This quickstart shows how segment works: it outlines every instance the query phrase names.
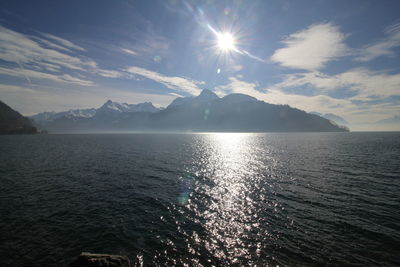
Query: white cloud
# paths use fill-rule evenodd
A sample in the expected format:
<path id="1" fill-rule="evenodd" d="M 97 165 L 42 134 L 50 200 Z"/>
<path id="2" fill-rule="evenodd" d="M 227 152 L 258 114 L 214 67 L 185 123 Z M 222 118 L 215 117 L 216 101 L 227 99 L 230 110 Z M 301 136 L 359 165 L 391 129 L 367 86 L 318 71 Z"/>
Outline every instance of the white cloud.
<path id="1" fill-rule="evenodd" d="M 400 95 L 400 74 L 389 74 L 381 72 L 373 71 L 363 68 L 358 68 L 334 75 L 329 75 L 316 71 L 304 73 L 295 73 L 286 75 L 283 81 L 272 86 L 271 89 L 294 88 L 307 85 L 315 89 L 320 93 L 327 93 L 339 89 L 344 88 L 355 95 L 350 98 L 353 100 L 368 100 L 372 98 L 384 98 L 396 95 Z"/>
<path id="2" fill-rule="evenodd" d="M 110 78 L 120 78 L 126 76 L 125 73 L 118 71 L 110 70 L 98 69 L 93 71 L 94 73 L 103 77 Z"/>
<path id="3" fill-rule="evenodd" d="M 128 54 L 136 56 L 138 55 L 138 53 L 130 49 L 125 48 L 121 48 L 121 52 L 122 51 Z"/>
<path id="4" fill-rule="evenodd" d="M 16 93 L 33 94 L 37 92 L 35 91 L 30 88 L 18 86 L 13 85 L 1 84 L 0 85 L 0 92 L 5 93 Z"/>
<path id="5" fill-rule="evenodd" d="M 6 68 L 0 67 L 0 73 L 1 75 L 5 75 L 24 78 L 28 80 L 29 83 L 31 83 L 31 78 L 36 79 L 47 80 L 72 84 L 84 86 L 92 86 L 95 84 L 91 81 L 85 80 L 75 77 L 72 76 L 68 74 L 56 75 L 53 74 L 26 69 L 18 69 Z"/>
<path id="6" fill-rule="evenodd" d="M 256 90 L 257 85 L 254 83 L 252 83 L 240 80 L 236 77 L 228 77 L 229 83 L 225 85 L 219 86 L 215 88 L 215 92 L 219 95 L 222 96 L 226 94 L 233 93 L 238 93 L 250 95 L 259 99 L 263 99 L 261 98 L 264 97 L 264 93 L 262 93 Z"/>
<path id="7" fill-rule="evenodd" d="M 45 33 L 40 33 L 44 36 L 49 39 L 51 39 L 56 42 L 67 48 L 73 49 L 75 50 L 86 51 L 85 49 L 65 39 L 49 34 Z"/>
<path id="8" fill-rule="evenodd" d="M 345 34 L 341 33 L 338 27 L 330 23 L 312 25 L 306 29 L 292 34 L 284 41 L 285 47 L 276 50 L 272 56 L 271 60 L 280 64 L 285 67 L 295 68 L 300 69 L 315 70 L 323 68 L 326 64 L 328 62 L 346 54 L 348 50 L 347 46 L 344 44 Z"/>
<path id="9" fill-rule="evenodd" d="M 42 44 L 46 46 L 48 48 L 53 48 L 59 50 L 65 51 L 70 53 L 74 52 L 68 48 L 65 47 L 52 42 L 42 38 L 36 37 L 31 37 L 38 41 Z"/>
<path id="10" fill-rule="evenodd" d="M 190 94 L 195 95 L 199 94 L 201 90 L 196 86 L 199 84 L 203 84 L 203 82 L 196 81 L 185 78 L 180 77 L 166 76 L 159 73 L 142 68 L 138 67 L 130 67 L 126 69 L 126 72 L 145 77 L 145 78 L 150 79 L 157 82 L 162 84 L 168 88 L 182 92 L 185 92 Z"/>
<path id="11" fill-rule="evenodd" d="M 127 75 L 126 73 L 119 71 L 102 69 L 98 67 L 97 63 L 90 59 L 77 55 L 75 50 L 80 51 L 86 51 L 85 49 L 69 41 L 53 35 L 44 33 L 39 34 L 49 39 L 40 38 L 36 36 L 28 36 L 0 26 L 0 59 L 6 61 L 15 63 L 19 68 L 2 69 L 0 74 L 14 76 L 24 76 L 30 84 L 29 78 L 35 78 L 45 80 L 50 80 L 58 82 L 69 83 L 85 86 L 94 86 L 93 82 L 86 79 L 82 79 L 82 74 L 93 74 L 108 78 L 119 78 Z M 71 74 L 65 74 L 64 69 L 69 69 Z"/>
<path id="12" fill-rule="evenodd" d="M 45 48 L 26 35 L 10 30 L 0 26 L 0 59 L 10 62 L 14 62 L 18 64 L 31 64 L 40 65 L 44 63 L 48 63 L 70 69 L 84 71 L 88 68 L 96 68 L 97 64 L 93 61 L 89 59 L 84 60 L 78 57 L 69 55 L 53 49 Z M 59 38 L 62 40 L 67 41 L 66 40 Z"/>
<path id="13" fill-rule="evenodd" d="M 61 71 L 61 67 L 57 65 L 52 64 L 43 62 L 43 63 L 40 64 L 40 66 L 37 66 L 38 69 L 45 70 L 52 72 L 59 72 Z"/>
<path id="14" fill-rule="evenodd" d="M 400 46 L 400 23 L 390 26 L 385 32 L 386 38 L 372 44 L 366 46 L 360 50 L 360 55 L 355 59 L 358 61 L 363 61 L 361 62 L 369 61 L 381 56 L 391 57 L 395 57 L 395 52 L 394 54 L 393 48 Z"/>

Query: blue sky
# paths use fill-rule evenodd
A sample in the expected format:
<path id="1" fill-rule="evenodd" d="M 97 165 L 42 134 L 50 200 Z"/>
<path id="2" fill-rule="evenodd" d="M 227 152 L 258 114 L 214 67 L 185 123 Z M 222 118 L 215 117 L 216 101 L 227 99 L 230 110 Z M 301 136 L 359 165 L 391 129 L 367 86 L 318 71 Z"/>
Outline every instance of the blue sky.
<path id="1" fill-rule="evenodd" d="M 75 108 L 98 107 L 108 99 L 120 102 L 135 103 L 150 101 L 159 106 L 165 106 L 178 96 L 196 95 L 205 87 L 222 96 L 229 93 L 245 93 L 270 103 L 287 104 L 308 111 L 338 114 L 355 126 L 400 115 L 400 1 L 313 0 L 303 1 L 183 1 L 179 0 L 161 1 L 130 1 L 126 0 L 104 1 L 33 1 L 3 0 L 0 15 L 0 99 L 26 115 L 44 111 L 59 111 Z M 234 40 L 234 49 L 223 50 L 218 44 L 218 34 L 230 33 Z"/>

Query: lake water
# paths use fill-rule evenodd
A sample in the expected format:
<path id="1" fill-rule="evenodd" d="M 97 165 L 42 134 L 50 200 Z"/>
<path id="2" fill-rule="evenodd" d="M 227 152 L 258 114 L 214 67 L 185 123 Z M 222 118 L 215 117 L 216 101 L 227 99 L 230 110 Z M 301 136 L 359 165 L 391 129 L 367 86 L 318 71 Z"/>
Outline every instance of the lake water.
<path id="1" fill-rule="evenodd" d="M 127 255 L 134 264 L 154 265 L 225 266 L 229 265 L 286 266 L 343 265 L 366 266 L 400 266 L 400 133 L 295 133 L 251 134 L 220 133 L 216 134 L 125 134 L 0 136 L 0 266 L 65 266 L 82 252 L 106 253 Z"/>

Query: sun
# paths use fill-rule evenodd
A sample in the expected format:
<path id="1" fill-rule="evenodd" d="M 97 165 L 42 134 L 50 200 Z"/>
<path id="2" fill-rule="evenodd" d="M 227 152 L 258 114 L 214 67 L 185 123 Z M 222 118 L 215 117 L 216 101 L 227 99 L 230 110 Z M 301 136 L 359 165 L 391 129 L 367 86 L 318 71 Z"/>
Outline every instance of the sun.
<path id="1" fill-rule="evenodd" d="M 222 32 L 224 33 L 218 33 L 217 36 L 217 45 L 220 50 L 226 52 L 237 49 L 235 47 L 235 39 L 231 33 L 227 32 Z"/>

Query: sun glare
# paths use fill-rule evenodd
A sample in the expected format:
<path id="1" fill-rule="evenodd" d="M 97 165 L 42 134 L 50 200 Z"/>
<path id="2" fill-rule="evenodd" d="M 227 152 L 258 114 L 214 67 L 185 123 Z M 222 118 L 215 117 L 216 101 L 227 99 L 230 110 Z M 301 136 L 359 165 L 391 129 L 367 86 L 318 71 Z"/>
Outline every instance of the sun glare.
<path id="1" fill-rule="evenodd" d="M 226 32 L 224 33 L 218 33 L 217 36 L 217 43 L 220 50 L 225 51 L 235 50 L 235 40 L 231 33 Z"/>

